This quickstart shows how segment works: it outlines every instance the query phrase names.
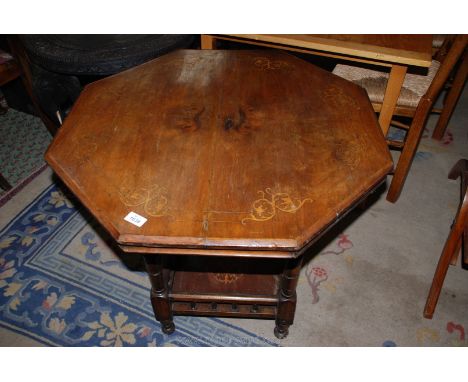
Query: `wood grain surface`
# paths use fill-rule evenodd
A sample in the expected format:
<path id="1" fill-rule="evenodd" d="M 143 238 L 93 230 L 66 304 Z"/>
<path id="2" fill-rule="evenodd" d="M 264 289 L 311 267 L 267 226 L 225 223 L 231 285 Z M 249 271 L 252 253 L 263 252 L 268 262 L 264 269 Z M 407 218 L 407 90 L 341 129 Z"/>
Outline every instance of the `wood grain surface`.
<path id="1" fill-rule="evenodd" d="M 120 244 L 127 247 L 190 248 L 200 250 L 218 248 L 233 250 L 298 251 L 309 243 L 386 178 L 392 167 L 391 157 L 367 95 L 363 89 L 332 74 L 285 53 L 261 51 L 218 51 L 180 50 L 137 67 L 88 85 L 83 92 L 46 153 L 46 160 L 71 190 Z M 131 211 L 146 218 L 147 222 L 139 228 L 123 219 Z"/>

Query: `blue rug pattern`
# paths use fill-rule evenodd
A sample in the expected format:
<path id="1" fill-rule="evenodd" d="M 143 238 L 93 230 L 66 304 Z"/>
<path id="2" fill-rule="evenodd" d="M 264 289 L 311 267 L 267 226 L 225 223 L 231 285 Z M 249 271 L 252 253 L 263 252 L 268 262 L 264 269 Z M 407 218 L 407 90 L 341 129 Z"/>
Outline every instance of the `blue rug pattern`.
<path id="1" fill-rule="evenodd" d="M 163 334 L 153 315 L 149 297 L 149 282 L 144 271 L 132 269 L 110 249 L 87 214 L 75 207 L 56 185 L 51 185 L 7 225 L 0 233 L 0 326 L 30 337 L 45 344 L 56 346 L 276 346 L 272 342 L 215 318 L 175 317 L 176 331 L 172 336 Z M 139 259 L 135 255 L 128 260 Z"/>

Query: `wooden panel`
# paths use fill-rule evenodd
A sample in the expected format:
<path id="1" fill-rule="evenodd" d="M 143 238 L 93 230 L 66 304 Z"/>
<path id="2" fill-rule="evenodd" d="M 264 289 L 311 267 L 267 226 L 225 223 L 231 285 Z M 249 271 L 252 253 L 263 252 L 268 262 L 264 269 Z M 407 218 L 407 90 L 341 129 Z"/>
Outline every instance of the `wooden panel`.
<path id="1" fill-rule="evenodd" d="M 263 296 L 270 300 L 272 299 L 276 300 L 278 289 L 278 277 L 271 275 L 236 273 L 218 273 L 196 272 L 180 272 L 175 272 L 171 290 L 170 297 L 181 300 L 185 300 L 187 295 L 191 294 L 196 295 L 202 295 L 210 297 L 221 296 L 230 296 L 237 300 L 244 300 L 249 301 L 254 296 Z"/>
<path id="2" fill-rule="evenodd" d="M 390 155 L 365 90 L 353 84 L 292 56 L 279 52 L 237 51 L 186 51 L 172 53 L 135 68 L 99 81 L 86 87 L 46 154 L 46 160 L 70 188 L 109 232 L 122 246 L 155 247 L 198 250 L 218 248 L 233 250 L 299 251 L 382 181 L 393 166 Z M 123 219 L 131 210 L 149 220 L 140 228 Z"/>

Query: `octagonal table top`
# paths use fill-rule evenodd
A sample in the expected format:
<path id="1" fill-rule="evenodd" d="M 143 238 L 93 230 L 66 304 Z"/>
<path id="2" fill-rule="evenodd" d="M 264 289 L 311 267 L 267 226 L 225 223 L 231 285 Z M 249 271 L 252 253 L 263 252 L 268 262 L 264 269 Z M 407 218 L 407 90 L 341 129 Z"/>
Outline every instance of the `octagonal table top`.
<path id="1" fill-rule="evenodd" d="M 308 246 L 347 211 L 384 180 L 392 167 L 392 159 L 365 90 L 296 57 L 276 51 L 218 51 L 180 50 L 121 73 L 98 81 L 86 86 L 47 152 L 46 160 L 62 180 L 124 249 L 138 250 L 202 252 L 214 249 L 258 255 L 271 251 L 292 257 Z"/>

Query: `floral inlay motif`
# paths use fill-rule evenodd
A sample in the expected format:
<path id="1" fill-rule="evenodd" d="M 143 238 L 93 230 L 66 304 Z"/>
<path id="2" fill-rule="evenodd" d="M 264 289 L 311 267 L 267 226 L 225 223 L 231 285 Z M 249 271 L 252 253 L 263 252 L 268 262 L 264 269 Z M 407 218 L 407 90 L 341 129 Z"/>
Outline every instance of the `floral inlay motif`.
<path id="1" fill-rule="evenodd" d="M 261 197 L 253 202 L 250 216 L 246 217 L 241 220 L 242 224 L 245 224 L 248 220 L 259 221 L 266 221 L 272 219 L 276 214 L 279 211 L 290 213 L 295 213 L 307 202 L 312 202 L 313 200 L 309 198 L 302 199 L 291 197 L 288 193 L 278 192 L 274 193 L 270 188 L 266 188 L 265 191 L 258 191 Z"/>
<path id="2" fill-rule="evenodd" d="M 254 66 L 262 70 L 275 70 L 287 68 L 290 66 L 287 62 L 279 60 L 272 60 L 268 58 L 264 57 L 256 57 L 254 60 Z"/>
<path id="3" fill-rule="evenodd" d="M 164 188 L 157 185 L 152 185 L 154 186 L 146 187 L 132 188 L 124 186 L 120 188 L 119 193 L 121 201 L 127 206 L 131 207 L 144 205 L 144 211 L 149 215 L 155 217 L 165 216 L 167 203 L 168 201 L 165 195 L 166 190 Z"/>
<path id="4" fill-rule="evenodd" d="M 242 274 L 224 273 L 216 273 L 213 275 L 216 280 L 217 281 L 225 284 L 229 284 L 234 282 L 238 280 L 238 279 L 242 277 Z"/>
<path id="5" fill-rule="evenodd" d="M 344 106 L 349 106 L 347 107 L 353 108 L 360 111 L 360 106 L 358 102 L 348 93 L 342 88 L 336 85 L 332 85 L 326 89 L 323 94 L 323 97 L 327 104 L 331 105 L 335 108 L 340 108 Z"/>

